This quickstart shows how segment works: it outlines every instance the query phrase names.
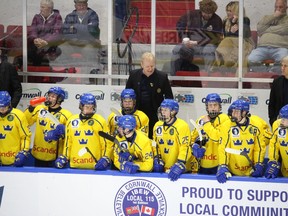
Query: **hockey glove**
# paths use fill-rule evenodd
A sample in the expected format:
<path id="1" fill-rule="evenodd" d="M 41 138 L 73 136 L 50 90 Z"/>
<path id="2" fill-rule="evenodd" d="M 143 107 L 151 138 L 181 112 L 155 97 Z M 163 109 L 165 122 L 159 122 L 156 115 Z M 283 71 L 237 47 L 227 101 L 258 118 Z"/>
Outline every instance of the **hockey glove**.
<path id="1" fill-rule="evenodd" d="M 95 166 L 95 170 L 99 170 L 103 171 L 101 170 L 106 170 L 110 167 L 111 163 L 109 158 L 105 156 L 101 158 L 100 158 Z"/>
<path id="2" fill-rule="evenodd" d="M 227 179 L 228 179 L 232 176 L 227 166 L 225 165 L 220 165 L 218 168 L 216 175 L 217 181 L 220 183 L 226 183 Z"/>
<path id="3" fill-rule="evenodd" d="M 267 164 L 267 168 L 264 175 L 267 179 L 273 178 L 271 179 L 277 178 L 280 168 L 280 163 L 276 161 L 269 161 Z"/>
<path id="4" fill-rule="evenodd" d="M 178 180 L 178 179 L 182 173 L 184 173 L 186 169 L 185 164 L 181 161 L 176 162 L 173 166 L 172 166 L 168 175 L 168 178 L 172 181 L 174 181 Z"/>
<path id="5" fill-rule="evenodd" d="M 118 161 L 121 163 L 125 162 L 126 161 L 132 162 L 133 161 L 133 157 L 128 151 L 124 152 L 123 151 L 119 152 L 119 157 Z"/>
<path id="6" fill-rule="evenodd" d="M 159 156 L 155 156 L 154 158 L 153 165 L 153 172 L 157 172 L 161 173 L 164 172 L 164 162 Z"/>
<path id="7" fill-rule="evenodd" d="M 59 140 L 61 137 L 65 135 L 65 126 L 62 124 L 58 124 L 60 125 L 57 125 L 55 129 L 49 131 L 45 134 L 44 139 L 46 142 L 50 142 L 54 140 L 55 141 Z"/>
<path id="8" fill-rule="evenodd" d="M 68 160 L 64 155 L 60 155 L 55 161 L 55 166 L 56 168 L 60 168 L 60 169 L 65 167 L 68 162 Z"/>
<path id="9" fill-rule="evenodd" d="M 139 170 L 139 166 L 134 164 L 133 162 L 123 161 L 125 162 L 121 163 L 120 167 L 120 171 L 125 173 L 134 174 Z"/>
<path id="10" fill-rule="evenodd" d="M 264 166 L 262 163 L 256 163 L 254 167 L 254 171 L 252 170 L 251 176 L 254 177 L 261 177 L 263 176 Z"/>
<path id="11" fill-rule="evenodd" d="M 198 159 L 201 159 L 204 155 L 206 151 L 206 148 L 204 147 L 201 148 L 199 144 L 195 143 L 192 145 L 192 149 L 193 155 L 194 156 Z"/>
<path id="12" fill-rule="evenodd" d="M 18 153 L 15 157 L 15 159 L 14 166 L 18 167 L 22 167 L 24 164 L 29 155 L 29 152 L 27 151 L 21 150 L 23 151 L 18 152 Z"/>

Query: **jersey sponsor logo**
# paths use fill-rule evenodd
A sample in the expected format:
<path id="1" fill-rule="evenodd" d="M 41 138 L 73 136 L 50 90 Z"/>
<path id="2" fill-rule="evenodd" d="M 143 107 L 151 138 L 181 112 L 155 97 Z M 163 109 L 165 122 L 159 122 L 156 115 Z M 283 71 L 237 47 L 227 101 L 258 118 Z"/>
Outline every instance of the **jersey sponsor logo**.
<path id="1" fill-rule="evenodd" d="M 88 158 L 83 158 L 73 157 L 72 160 L 73 164 L 88 164 L 95 163 L 94 159 L 92 157 Z"/>
<path id="2" fill-rule="evenodd" d="M 286 129 L 280 128 L 278 130 L 278 137 L 281 138 L 286 138 L 286 133 L 287 133 Z"/>
<path id="3" fill-rule="evenodd" d="M 126 141 L 121 141 L 120 144 L 121 148 L 126 149 L 128 149 L 128 142 Z"/>
<path id="4" fill-rule="evenodd" d="M 239 136 L 239 132 L 240 134 L 239 130 L 240 129 L 236 127 L 232 127 L 231 131 L 233 139 L 234 138 L 238 138 Z"/>
<path id="5" fill-rule="evenodd" d="M 2 157 L 15 157 L 16 156 L 16 152 L 9 151 L 7 152 L 1 152 L 0 155 Z"/>
<path id="6" fill-rule="evenodd" d="M 147 216 L 149 215 L 154 216 L 166 216 L 167 212 L 167 204 L 166 199 L 162 191 L 157 185 L 150 181 L 143 179 L 135 179 L 125 183 L 118 191 L 115 196 L 114 203 L 114 211 L 116 216 L 134 216 L 138 215 Z"/>
<path id="7" fill-rule="evenodd" d="M 180 102 L 183 103 L 194 103 L 194 95 L 192 94 L 176 94 L 174 97 L 175 100 L 180 103 Z"/>
<path id="8" fill-rule="evenodd" d="M 162 136 L 163 134 L 163 126 L 158 126 L 156 129 L 156 136 Z"/>
<path id="9" fill-rule="evenodd" d="M 72 128 L 78 128 L 79 124 L 79 120 L 77 119 L 78 120 L 74 120 L 71 122 Z"/>
<path id="10" fill-rule="evenodd" d="M 56 149 L 52 148 L 47 148 L 39 147 L 38 145 L 34 144 L 33 149 L 33 151 L 37 152 L 46 153 L 54 155 L 56 154 Z"/>

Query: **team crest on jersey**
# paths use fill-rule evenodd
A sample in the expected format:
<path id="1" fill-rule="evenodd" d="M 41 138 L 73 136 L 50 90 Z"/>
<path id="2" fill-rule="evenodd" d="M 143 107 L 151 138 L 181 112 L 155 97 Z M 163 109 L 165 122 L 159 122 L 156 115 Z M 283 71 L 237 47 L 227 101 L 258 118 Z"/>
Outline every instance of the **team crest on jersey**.
<path id="1" fill-rule="evenodd" d="M 166 216 L 167 212 L 167 206 L 166 199 L 163 193 L 159 187 L 152 182 L 144 179 L 135 179 L 125 183 L 118 191 L 115 197 L 114 202 L 114 211 L 116 216 L 137 216 L 141 215 L 144 216 L 150 215 L 157 216 Z"/>
<path id="2" fill-rule="evenodd" d="M 174 135 L 174 128 L 171 128 L 169 132 L 170 135 Z"/>
<path id="3" fill-rule="evenodd" d="M 278 137 L 281 138 L 286 138 L 286 133 L 287 133 L 286 129 L 280 128 L 278 131 Z"/>
<path id="4" fill-rule="evenodd" d="M 14 116 L 10 115 L 8 115 L 7 120 L 9 121 L 13 121 L 14 120 Z"/>
<path id="5" fill-rule="evenodd" d="M 239 128 L 235 127 L 234 126 L 231 130 L 232 136 L 234 138 L 239 137 Z"/>
<path id="6" fill-rule="evenodd" d="M 94 120 L 89 120 L 88 123 L 89 126 L 92 126 L 94 124 Z"/>
<path id="7" fill-rule="evenodd" d="M 255 135 L 257 133 L 257 129 L 253 127 L 250 127 L 249 129 L 249 133 L 253 135 Z"/>

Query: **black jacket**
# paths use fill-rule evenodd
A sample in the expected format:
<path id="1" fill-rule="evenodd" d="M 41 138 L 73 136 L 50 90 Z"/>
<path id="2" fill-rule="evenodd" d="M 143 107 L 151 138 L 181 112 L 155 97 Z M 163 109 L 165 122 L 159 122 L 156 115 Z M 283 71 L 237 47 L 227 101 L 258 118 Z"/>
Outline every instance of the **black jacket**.
<path id="1" fill-rule="evenodd" d="M 0 90 L 3 91 L 8 91 L 11 97 L 11 101 L 12 107 L 16 108 L 22 96 L 22 86 L 17 72 L 16 69 L 11 63 L 5 61 L 0 64 Z"/>
<path id="2" fill-rule="evenodd" d="M 284 96 L 283 98 L 284 91 L 284 87 L 283 85 L 285 77 L 284 76 L 280 76 L 280 77 L 275 78 L 272 84 L 270 93 L 268 109 L 269 121 L 269 122 L 272 127 L 273 122 L 278 119 L 277 118 L 279 114 L 280 109 L 285 105 L 284 102 Z"/>
<path id="3" fill-rule="evenodd" d="M 151 110 L 156 111 L 165 97 L 166 98 L 173 99 L 173 95 L 169 80 L 167 74 L 164 73 L 156 69 L 155 70 L 152 76 L 154 76 L 153 79 L 152 99 Z M 141 99 L 141 86 L 140 86 L 142 74 L 143 74 L 143 69 L 138 69 L 130 72 L 130 75 L 126 84 L 126 88 L 130 88 L 135 90 L 136 96 L 136 108 L 141 110 L 141 106 L 140 108 L 139 106 Z"/>

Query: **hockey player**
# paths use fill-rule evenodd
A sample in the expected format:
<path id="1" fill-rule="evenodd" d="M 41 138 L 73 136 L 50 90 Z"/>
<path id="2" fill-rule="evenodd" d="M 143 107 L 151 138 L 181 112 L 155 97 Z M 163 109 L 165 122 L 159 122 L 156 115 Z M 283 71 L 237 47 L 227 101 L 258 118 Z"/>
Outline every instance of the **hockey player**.
<path id="1" fill-rule="evenodd" d="M 108 133 L 108 129 L 107 124 L 104 118 L 100 115 L 96 113 L 97 104 L 95 96 L 90 93 L 85 93 L 80 96 L 79 110 L 81 110 L 80 114 L 77 114 L 70 117 L 66 124 L 66 138 L 65 138 L 63 155 L 60 155 L 55 162 L 55 166 L 58 168 L 64 168 L 70 160 L 70 168 L 88 169 L 105 170 L 109 168 L 111 164 L 112 143 L 99 136 L 98 132 L 101 131 Z"/>
<path id="2" fill-rule="evenodd" d="M 169 172 L 168 177 L 171 181 L 175 181 L 179 178 L 182 173 L 192 170 L 193 163 L 193 159 L 191 149 L 189 146 L 191 141 L 190 136 L 190 129 L 188 125 L 185 121 L 181 119 L 176 117 L 179 110 L 179 104 L 175 100 L 171 99 L 164 99 L 160 106 L 158 110 L 158 115 L 159 121 L 155 125 L 153 129 L 153 139 L 156 143 L 156 147 L 153 147 L 154 157 L 153 172 Z"/>
<path id="3" fill-rule="evenodd" d="M 199 136 L 197 129 L 198 128 L 194 128 L 191 133 L 191 137 L 192 149 L 193 155 L 198 159 L 200 159 L 200 164 L 199 173 L 204 174 L 216 174 L 218 166 L 218 149 L 220 137 L 220 128 L 223 123 L 229 119 L 228 115 L 222 113 L 221 98 L 219 94 L 215 93 L 211 93 L 206 96 L 205 103 L 207 114 L 208 115 L 204 115 L 197 119 L 196 123 L 201 131 L 203 139 L 200 144 Z M 201 144 L 203 147 L 201 148 Z"/>
<path id="4" fill-rule="evenodd" d="M 31 135 L 26 118 L 22 111 L 18 109 L 12 107 L 11 102 L 11 97 L 7 91 L 0 91 L 0 163 L 3 165 L 13 165 L 19 167 L 23 165 L 29 154 L 30 140 Z"/>
<path id="5" fill-rule="evenodd" d="M 124 115 L 119 117 L 118 124 L 118 134 L 116 137 L 120 144 L 115 148 L 114 153 L 114 165 L 122 172 L 133 174 L 139 171 L 143 171 L 147 172 L 152 171 L 153 165 L 153 153 L 152 149 L 151 140 L 144 134 L 140 131 L 136 129 L 136 121 L 134 115 Z"/>
<path id="6" fill-rule="evenodd" d="M 272 126 L 272 130 L 273 134 L 269 144 L 269 152 L 268 154 L 269 160 L 267 164 L 267 168 L 264 174 L 266 178 L 277 178 L 280 170 L 281 170 L 280 176 L 288 177 L 288 165 L 287 146 L 288 138 L 287 134 L 288 130 L 288 105 L 286 105 L 280 109 L 279 115 L 279 119 L 274 122 Z M 281 164 L 279 161 L 281 157 Z"/>
<path id="7" fill-rule="evenodd" d="M 148 136 L 149 128 L 149 119 L 145 113 L 139 110 L 136 110 L 136 95 L 134 90 L 132 89 L 124 89 L 121 93 L 121 109 L 120 113 L 123 115 L 132 115 L 135 117 L 136 121 L 136 128 L 137 130 L 141 130 L 143 132 Z M 111 136 L 112 135 L 117 131 L 117 121 L 119 117 L 118 115 L 113 112 L 109 115 L 108 120 L 108 125 Z"/>
<path id="8" fill-rule="evenodd" d="M 55 159 L 63 152 L 63 145 L 65 133 L 65 125 L 68 119 L 72 114 L 71 112 L 66 109 L 62 108 L 61 105 L 65 98 L 65 94 L 64 90 L 60 87 L 51 87 L 46 94 L 46 101 L 42 104 L 37 104 L 34 106 L 30 105 L 24 112 L 25 115 L 28 121 L 29 127 L 36 123 L 35 132 L 34 142 L 32 150 L 32 154 L 35 159 L 35 167 L 53 167 Z M 46 116 L 48 112 L 52 114 L 59 122 L 58 123 Z"/>
<path id="9" fill-rule="evenodd" d="M 250 118 L 249 111 L 250 107 L 248 102 L 240 99 L 234 101 L 231 111 L 231 118 L 230 122 L 225 122 L 221 128 L 221 139 L 220 144 L 218 149 L 219 159 L 219 163 L 218 170 L 216 176 L 219 183 L 225 183 L 227 179 L 231 177 L 231 173 L 235 175 L 241 176 L 245 176 L 260 177 L 263 175 L 263 163 L 265 154 L 266 146 L 264 139 L 262 128 L 262 125 L 258 122 Z"/>

